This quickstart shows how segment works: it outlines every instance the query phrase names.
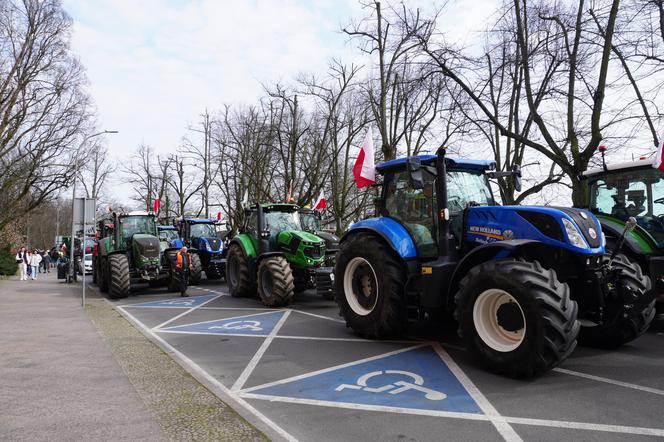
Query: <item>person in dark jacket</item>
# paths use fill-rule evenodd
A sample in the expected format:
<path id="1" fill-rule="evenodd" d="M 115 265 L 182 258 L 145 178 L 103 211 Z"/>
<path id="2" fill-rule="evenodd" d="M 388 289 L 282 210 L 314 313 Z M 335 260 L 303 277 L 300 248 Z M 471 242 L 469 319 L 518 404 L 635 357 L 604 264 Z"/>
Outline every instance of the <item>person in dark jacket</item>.
<path id="1" fill-rule="evenodd" d="M 182 297 L 187 297 L 190 296 L 186 293 L 189 281 L 189 276 L 192 269 L 193 271 L 191 256 L 188 252 L 186 246 L 184 246 L 175 254 L 175 266 L 178 276 L 180 287 L 180 292 Z"/>

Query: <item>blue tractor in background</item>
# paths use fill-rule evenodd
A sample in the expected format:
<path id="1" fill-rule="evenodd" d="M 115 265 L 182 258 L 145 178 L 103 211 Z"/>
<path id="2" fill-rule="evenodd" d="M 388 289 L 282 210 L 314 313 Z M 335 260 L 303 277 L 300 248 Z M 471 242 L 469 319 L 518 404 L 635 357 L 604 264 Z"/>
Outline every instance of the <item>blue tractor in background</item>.
<path id="1" fill-rule="evenodd" d="M 190 276 L 190 283 L 194 285 L 199 283 L 203 271 L 209 280 L 217 280 L 225 276 L 225 263 L 223 238 L 219 236 L 216 227 L 217 222 L 211 219 L 197 218 L 182 218 L 177 223 L 177 227 L 182 240 L 192 255 L 192 265 L 193 269 Z"/>
<path id="2" fill-rule="evenodd" d="M 619 345 L 634 339 L 646 330 L 653 316 L 653 300 L 649 293 L 650 281 L 638 267 L 617 252 L 605 254 L 605 240 L 598 221 L 589 210 L 530 206 L 496 206 L 488 178 L 513 176 L 515 188 L 520 189 L 520 170 L 497 172 L 493 161 L 461 160 L 446 157 L 444 148 L 434 154 L 395 159 L 378 165 L 377 170 L 383 177 L 378 207 L 379 216 L 355 223 L 342 238 L 333 275 L 335 296 L 347 325 L 362 337 L 377 338 L 398 335 L 409 321 L 444 316 L 438 313 L 451 313 L 458 324 L 458 332 L 471 352 L 491 370 L 514 377 L 526 377 L 547 371 L 566 360 L 587 331 L 596 337 L 598 329 L 604 332 L 606 346 Z"/>
<path id="3" fill-rule="evenodd" d="M 162 251 L 169 249 L 179 249 L 183 246 L 183 242 L 181 238 L 178 230 L 176 226 L 170 225 L 160 225 L 158 227 L 159 237 L 161 245 Z"/>

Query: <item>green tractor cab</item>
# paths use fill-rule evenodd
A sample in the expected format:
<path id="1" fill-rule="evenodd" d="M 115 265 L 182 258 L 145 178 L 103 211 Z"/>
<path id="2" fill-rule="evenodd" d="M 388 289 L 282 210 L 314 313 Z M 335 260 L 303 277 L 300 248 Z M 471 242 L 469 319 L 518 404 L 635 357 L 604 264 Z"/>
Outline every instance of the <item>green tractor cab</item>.
<path id="1" fill-rule="evenodd" d="M 339 248 L 339 237 L 330 232 L 323 230 L 321 224 L 321 215 L 319 211 L 309 208 L 300 208 L 299 213 L 302 226 L 302 230 L 311 232 L 325 241 L 326 266 L 334 267 L 334 258 Z"/>
<path id="2" fill-rule="evenodd" d="M 299 207 L 293 204 L 258 204 L 245 210 L 245 221 L 238 235 L 231 240 L 228 250 L 227 261 L 227 281 L 232 296 L 254 296 L 257 290 L 264 305 L 271 307 L 289 305 L 296 291 L 301 291 L 315 286 L 317 272 L 325 273 L 329 276 L 331 269 L 323 267 L 325 256 L 325 242 L 317 236 L 302 229 L 298 211 Z"/>
<path id="3" fill-rule="evenodd" d="M 664 172 L 653 168 L 651 159 L 640 160 L 607 165 L 603 167 L 588 170 L 583 175 L 588 182 L 589 196 L 589 208 L 601 222 L 602 229 L 607 239 L 607 250 L 612 251 L 616 246 L 625 228 L 626 221 L 632 216 L 637 222 L 636 228 L 627 234 L 620 252 L 638 264 L 641 268 L 652 280 L 654 294 L 657 300 L 657 319 L 660 323 L 664 322 Z"/>
<path id="4" fill-rule="evenodd" d="M 93 254 L 93 282 L 97 283 L 102 292 L 108 293 L 110 298 L 123 298 L 129 296 L 131 283 L 144 282 L 153 283 L 168 276 L 162 265 L 162 254 L 155 214 L 147 212 L 133 212 L 120 214 L 113 212 L 100 219 L 97 223 L 97 227 L 99 238 L 96 250 Z"/>

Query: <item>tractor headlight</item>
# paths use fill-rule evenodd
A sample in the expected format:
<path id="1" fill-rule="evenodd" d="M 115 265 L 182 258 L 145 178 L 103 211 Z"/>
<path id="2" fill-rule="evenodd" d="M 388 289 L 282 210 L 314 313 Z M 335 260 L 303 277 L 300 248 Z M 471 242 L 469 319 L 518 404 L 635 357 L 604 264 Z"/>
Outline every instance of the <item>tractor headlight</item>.
<path id="1" fill-rule="evenodd" d="M 564 225 L 567 236 L 571 244 L 576 247 L 583 248 L 587 248 L 588 245 L 583 236 L 575 226 L 572 222 L 565 218 L 562 219 Z"/>

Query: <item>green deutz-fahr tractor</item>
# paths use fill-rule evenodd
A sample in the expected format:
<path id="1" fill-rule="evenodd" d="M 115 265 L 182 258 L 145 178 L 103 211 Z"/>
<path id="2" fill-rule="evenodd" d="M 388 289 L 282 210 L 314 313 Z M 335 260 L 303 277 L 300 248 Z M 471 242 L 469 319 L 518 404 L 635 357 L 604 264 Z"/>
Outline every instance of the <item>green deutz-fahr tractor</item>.
<path id="1" fill-rule="evenodd" d="M 302 230 L 297 204 L 258 204 L 245 210 L 245 221 L 238 235 L 230 242 L 227 259 L 227 281 L 232 296 L 254 296 L 257 290 L 264 305 L 272 307 L 288 305 L 297 291 L 305 290 L 313 285 L 316 277 L 316 270 L 322 266 L 325 258 L 325 242 L 317 236 Z"/>
<path id="2" fill-rule="evenodd" d="M 299 210 L 300 217 L 303 230 L 313 233 L 325 241 L 325 253 L 326 257 L 325 262 L 327 266 L 334 267 L 334 258 L 339 248 L 339 238 L 335 235 L 322 229 L 321 222 L 321 215 L 319 211 L 306 207 Z"/>
<path id="3" fill-rule="evenodd" d="M 664 172 L 653 168 L 651 159 L 640 160 L 608 165 L 586 171 L 583 175 L 588 181 L 590 210 L 598 217 L 607 240 L 607 249 L 612 250 L 619 241 L 629 218 L 633 217 L 637 223 L 635 229 L 626 235 L 620 252 L 639 265 L 644 273 L 651 277 L 654 295 L 657 301 L 657 319 L 660 324 L 664 321 Z"/>
<path id="4" fill-rule="evenodd" d="M 123 298 L 129 295 L 132 279 L 136 282 L 142 281 L 151 282 L 168 277 L 163 268 L 159 237 L 155 214 L 146 212 L 132 212 L 125 214 L 118 214 L 113 212 L 100 219 L 98 223 L 98 232 L 100 237 L 93 258 L 93 281 L 97 283 L 102 292 L 107 292 L 110 298 Z"/>

